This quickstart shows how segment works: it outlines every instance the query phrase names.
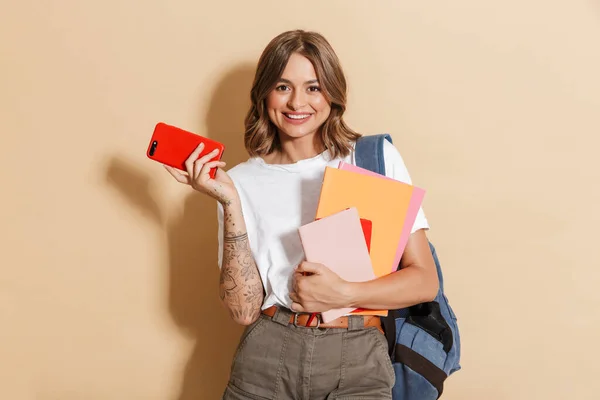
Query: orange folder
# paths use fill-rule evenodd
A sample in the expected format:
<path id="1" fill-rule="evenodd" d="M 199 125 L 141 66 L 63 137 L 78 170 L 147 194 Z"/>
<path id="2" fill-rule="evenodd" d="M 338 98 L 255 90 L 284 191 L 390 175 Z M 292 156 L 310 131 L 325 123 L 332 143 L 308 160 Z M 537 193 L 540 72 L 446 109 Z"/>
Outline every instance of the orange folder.
<path id="1" fill-rule="evenodd" d="M 318 204 L 316 218 L 322 218 L 336 213 L 351 207 L 356 207 L 360 217 L 372 221 L 373 229 L 371 236 L 370 256 L 375 275 L 379 277 L 389 274 L 396 269 L 395 263 L 398 247 L 404 227 L 413 192 L 414 186 L 398 181 L 330 167 L 326 167 L 320 196 Z M 387 310 L 367 310 L 354 313 L 364 315 L 387 315 Z"/>
<path id="2" fill-rule="evenodd" d="M 404 224 L 403 230 L 396 254 L 396 257 L 392 266 L 391 272 L 395 272 L 397 269 L 411 233 L 423 200 L 426 191 L 419 187 L 413 186 L 412 195 Z M 342 170 L 346 170 L 391 180 L 393 179 L 345 162 L 341 161 L 337 168 Z"/>

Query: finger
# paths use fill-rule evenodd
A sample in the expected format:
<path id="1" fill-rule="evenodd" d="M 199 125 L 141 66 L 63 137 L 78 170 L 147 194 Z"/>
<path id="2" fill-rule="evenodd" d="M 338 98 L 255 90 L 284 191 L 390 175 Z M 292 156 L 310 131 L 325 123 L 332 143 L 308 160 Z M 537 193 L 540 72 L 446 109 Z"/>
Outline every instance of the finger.
<path id="1" fill-rule="evenodd" d="M 301 273 L 302 274 L 306 273 L 313 274 L 317 274 L 321 272 L 321 264 L 311 263 L 305 261 L 300 264 L 296 270 L 297 273 Z"/>
<path id="2" fill-rule="evenodd" d="M 294 302 L 299 303 L 300 301 L 299 297 L 296 293 L 292 292 L 289 295 L 290 299 Z"/>
<path id="3" fill-rule="evenodd" d="M 166 165 L 163 165 L 168 172 L 180 183 L 189 184 L 189 181 L 188 176 L 184 175 L 176 169 Z"/>
<path id="4" fill-rule="evenodd" d="M 218 168 L 215 175 L 215 179 L 221 181 L 224 179 L 228 179 L 227 174 L 223 168 L 225 167 L 222 167 Z"/>
<path id="5" fill-rule="evenodd" d="M 198 159 L 196 162 L 200 162 L 203 164 L 208 162 L 217 155 L 219 150 L 217 148 L 209 153 Z"/>
<path id="6" fill-rule="evenodd" d="M 200 170 L 196 176 L 195 174 L 195 179 L 203 175 L 209 178 L 209 174 L 211 169 L 219 166 L 224 167 L 225 163 L 221 161 L 216 160 L 214 161 L 210 161 L 203 164 Z M 194 172 L 196 173 L 196 168 Z"/>
<path id="7" fill-rule="evenodd" d="M 293 302 L 291 306 L 291 310 L 295 312 L 305 312 L 305 308 L 299 303 L 295 302 Z"/>
<path id="8" fill-rule="evenodd" d="M 197 181 L 199 176 L 200 176 L 203 165 L 200 161 L 201 160 L 196 160 L 193 165 L 193 172 L 192 179 L 195 181 Z"/>
<path id="9" fill-rule="evenodd" d="M 301 267 L 302 264 L 299 264 L 295 267 L 294 272 L 294 278 L 295 276 L 297 280 L 298 277 L 305 276 L 313 275 L 309 273 L 304 271 Z"/>
<path id="10" fill-rule="evenodd" d="M 200 143 L 197 147 L 190 155 L 186 160 L 185 163 L 186 169 L 190 177 L 193 177 L 193 170 L 195 163 L 195 162 L 205 146 L 204 143 Z"/>
<path id="11" fill-rule="evenodd" d="M 202 164 L 198 163 L 195 163 L 194 168 L 194 179 L 196 180 L 202 175 L 208 175 L 211 169 L 217 167 L 223 167 L 227 164 L 226 163 L 221 161 L 215 160 L 217 161 L 210 161 L 206 163 Z"/>
<path id="12" fill-rule="evenodd" d="M 216 149 L 209 153 L 208 153 L 202 157 L 192 161 L 193 165 L 192 166 L 192 171 L 191 175 L 195 181 L 200 174 L 200 172 L 204 164 L 211 160 L 217 153 L 219 151 Z"/>
<path id="13" fill-rule="evenodd" d="M 298 276 L 294 276 L 292 282 L 292 291 L 296 293 L 300 292 L 299 291 L 298 285 L 298 281 L 300 277 Z"/>

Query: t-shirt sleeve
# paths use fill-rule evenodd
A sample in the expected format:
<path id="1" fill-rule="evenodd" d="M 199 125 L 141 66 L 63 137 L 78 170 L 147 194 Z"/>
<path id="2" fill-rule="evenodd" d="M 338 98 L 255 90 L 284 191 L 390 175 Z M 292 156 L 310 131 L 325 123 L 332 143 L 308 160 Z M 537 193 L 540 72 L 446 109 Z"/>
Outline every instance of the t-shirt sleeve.
<path id="1" fill-rule="evenodd" d="M 224 225 L 224 210 L 222 204 L 219 202 L 217 202 L 217 209 L 218 231 L 218 265 L 220 270 L 222 266 L 223 251 L 223 247 Z"/>
<path id="2" fill-rule="evenodd" d="M 401 155 L 394 145 L 385 139 L 384 144 L 384 152 L 386 176 L 405 183 L 412 184 L 411 178 Z M 429 225 L 421 206 L 420 208 L 411 231 L 411 234 L 420 229 L 429 229 Z"/>

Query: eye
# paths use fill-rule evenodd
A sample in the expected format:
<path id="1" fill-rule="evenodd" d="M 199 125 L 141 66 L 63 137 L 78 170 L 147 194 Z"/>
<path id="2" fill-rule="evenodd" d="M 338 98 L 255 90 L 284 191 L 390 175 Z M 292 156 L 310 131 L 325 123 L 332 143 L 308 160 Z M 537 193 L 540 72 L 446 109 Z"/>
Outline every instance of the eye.
<path id="1" fill-rule="evenodd" d="M 321 90 L 319 86 L 310 86 L 308 89 L 309 92 L 320 92 Z"/>
<path id="2" fill-rule="evenodd" d="M 275 90 L 280 91 L 285 91 L 290 90 L 289 86 L 285 85 L 281 85 L 277 86 Z"/>

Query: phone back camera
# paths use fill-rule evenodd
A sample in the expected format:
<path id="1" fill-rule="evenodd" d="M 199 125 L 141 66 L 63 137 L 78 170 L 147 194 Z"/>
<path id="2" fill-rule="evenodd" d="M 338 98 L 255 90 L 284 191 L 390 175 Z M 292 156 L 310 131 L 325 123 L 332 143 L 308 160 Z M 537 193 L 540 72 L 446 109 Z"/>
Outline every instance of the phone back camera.
<path id="1" fill-rule="evenodd" d="M 153 141 L 153 143 L 152 144 L 149 152 L 150 156 L 153 156 L 156 150 L 158 143 L 157 141 Z"/>

